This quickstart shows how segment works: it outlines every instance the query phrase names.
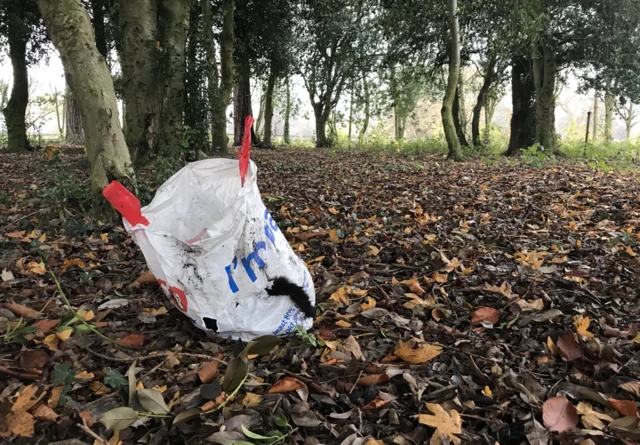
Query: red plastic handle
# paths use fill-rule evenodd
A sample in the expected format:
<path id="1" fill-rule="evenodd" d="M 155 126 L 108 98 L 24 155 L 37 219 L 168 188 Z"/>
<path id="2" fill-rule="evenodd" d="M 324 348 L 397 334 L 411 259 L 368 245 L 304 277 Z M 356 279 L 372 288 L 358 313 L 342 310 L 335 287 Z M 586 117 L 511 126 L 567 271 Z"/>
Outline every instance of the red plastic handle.
<path id="1" fill-rule="evenodd" d="M 112 206 L 133 226 L 140 224 L 147 226 L 149 225 L 149 221 L 141 214 L 141 204 L 137 197 L 133 194 L 120 183 L 114 180 L 107 186 L 103 190 L 103 195 Z"/>

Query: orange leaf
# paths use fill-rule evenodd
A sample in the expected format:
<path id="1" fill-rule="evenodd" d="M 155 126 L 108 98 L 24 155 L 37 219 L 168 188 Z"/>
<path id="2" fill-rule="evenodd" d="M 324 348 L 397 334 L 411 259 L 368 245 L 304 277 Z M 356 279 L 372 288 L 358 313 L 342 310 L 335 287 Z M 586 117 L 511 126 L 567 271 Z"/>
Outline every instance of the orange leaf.
<path id="1" fill-rule="evenodd" d="M 158 281 L 157 280 L 153 273 L 149 270 L 148 270 L 143 273 L 132 283 L 131 284 L 132 287 L 136 287 L 142 285 L 149 285 L 154 284 Z"/>
<path id="2" fill-rule="evenodd" d="M 383 400 L 380 396 L 376 396 L 375 399 L 363 406 L 363 409 L 368 410 L 381 408 L 381 407 L 391 401 L 392 400 Z"/>
<path id="3" fill-rule="evenodd" d="M 481 324 L 486 320 L 492 324 L 496 324 L 499 320 L 500 316 L 500 312 L 494 308 L 488 307 L 481 307 L 474 312 L 472 316 L 472 324 L 476 325 Z"/>
<path id="4" fill-rule="evenodd" d="M 24 237 L 25 233 L 24 229 L 23 231 L 19 231 L 8 233 L 6 235 L 7 237 L 12 238 L 20 238 Z"/>
<path id="5" fill-rule="evenodd" d="M 218 363 L 214 361 L 210 361 L 203 363 L 198 371 L 198 375 L 200 378 L 201 382 L 206 384 L 213 382 L 216 378 L 218 374 Z"/>
<path id="6" fill-rule="evenodd" d="M 13 412 L 24 411 L 31 409 L 44 395 L 44 392 L 38 397 L 34 397 L 38 390 L 38 387 L 34 385 L 29 385 L 23 389 L 17 398 L 11 409 Z"/>
<path id="7" fill-rule="evenodd" d="M 376 307 L 376 299 L 375 301 L 372 297 L 368 296 L 367 299 L 367 303 L 364 303 L 360 305 L 361 310 L 367 310 Z"/>
<path id="8" fill-rule="evenodd" d="M 52 389 L 51 392 L 50 396 L 47 402 L 47 405 L 51 408 L 55 408 L 57 405 L 61 396 L 64 385 L 60 385 Z"/>
<path id="9" fill-rule="evenodd" d="M 145 340 L 145 335 L 142 334 L 132 333 L 118 340 L 118 343 L 122 344 L 127 346 L 140 347 L 142 346 Z"/>
<path id="10" fill-rule="evenodd" d="M 631 416 L 636 417 L 638 410 L 638 406 L 634 401 L 621 399 L 609 398 L 608 401 L 612 408 L 619 412 L 623 416 Z"/>
<path id="11" fill-rule="evenodd" d="M 64 261 L 62 266 L 61 267 L 61 274 L 64 274 L 68 268 L 74 265 L 78 266 L 84 270 L 86 269 L 86 266 L 84 262 L 78 259 L 69 259 Z"/>
<path id="12" fill-rule="evenodd" d="M 356 383 L 363 386 L 375 385 L 387 382 L 390 380 L 389 376 L 386 374 L 374 374 L 359 378 Z"/>
<path id="13" fill-rule="evenodd" d="M 92 417 L 88 411 L 80 411 L 80 416 L 85 424 L 89 427 L 92 427 L 95 423 L 96 422 Z"/>
<path id="14" fill-rule="evenodd" d="M 394 355 L 410 363 L 416 364 L 423 363 L 436 357 L 442 352 L 442 347 L 438 345 L 426 343 L 422 343 L 418 338 L 412 338 L 405 342 L 400 339 L 394 350 Z"/>
<path id="15" fill-rule="evenodd" d="M 570 430 L 576 427 L 578 422 L 578 414 L 574 405 L 564 396 L 557 396 L 549 399 L 544 403 L 542 408 L 543 416 L 543 421 L 546 428 L 554 432 L 562 432 Z"/>
<path id="16" fill-rule="evenodd" d="M 331 229 L 329 232 L 329 240 L 334 243 L 340 243 L 341 241 L 339 237 L 337 235 L 337 229 Z"/>
<path id="17" fill-rule="evenodd" d="M 285 393 L 295 391 L 304 388 L 305 384 L 299 380 L 293 377 L 285 377 L 274 384 L 268 391 L 269 394 L 276 393 Z"/>
<path id="18" fill-rule="evenodd" d="M 46 334 L 54 328 L 59 325 L 59 320 L 41 320 L 34 323 L 33 326 L 37 328 L 42 334 Z"/>
<path id="19" fill-rule="evenodd" d="M 588 331 L 590 323 L 590 317 L 584 317 L 577 315 L 573 317 L 574 323 L 578 334 L 588 338 L 593 338 L 594 334 Z"/>
<path id="20" fill-rule="evenodd" d="M 38 419 L 41 419 L 51 421 L 56 421 L 58 415 L 49 407 L 45 404 L 42 404 L 36 408 L 33 412 L 33 416 Z"/>
<path id="21" fill-rule="evenodd" d="M 34 428 L 35 420 L 32 415 L 26 411 L 22 410 L 17 412 L 12 412 L 5 416 L 4 421 L 8 434 L 4 432 L 0 434 L 7 438 L 10 434 L 15 434 L 22 437 L 32 437 L 34 433 Z"/>
<path id="22" fill-rule="evenodd" d="M 419 283 L 417 278 L 414 278 L 410 279 L 399 282 L 399 284 L 403 284 L 408 286 L 411 291 L 419 296 L 421 296 L 425 293 L 424 289 L 422 289 Z"/>

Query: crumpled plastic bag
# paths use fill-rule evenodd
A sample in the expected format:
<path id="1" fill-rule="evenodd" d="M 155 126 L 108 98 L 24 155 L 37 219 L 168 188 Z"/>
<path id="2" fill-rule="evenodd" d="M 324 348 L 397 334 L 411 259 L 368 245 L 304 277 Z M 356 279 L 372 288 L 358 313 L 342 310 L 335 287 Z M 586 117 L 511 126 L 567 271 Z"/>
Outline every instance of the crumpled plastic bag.
<path id="1" fill-rule="evenodd" d="M 188 165 L 176 173 L 159 188 L 150 204 L 141 209 L 139 201 L 120 184 L 115 181 L 104 190 L 105 196 L 123 216 L 124 226 L 142 252 L 150 269 L 173 304 L 200 328 L 219 336 L 237 338 L 247 341 L 259 336 L 269 334 L 282 336 L 292 333 L 297 325 L 309 330 L 313 322 L 286 296 L 268 295 L 267 290 L 274 279 L 281 276 L 302 287 L 309 297 L 311 303 L 315 305 L 315 292 L 311 276 L 304 262 L 296 255 L 261 200 L 256 180 L 258 167 L 250 160 L 243 186 L 240 178 L 238 161 L 229 159 L 206 159 Z"/>

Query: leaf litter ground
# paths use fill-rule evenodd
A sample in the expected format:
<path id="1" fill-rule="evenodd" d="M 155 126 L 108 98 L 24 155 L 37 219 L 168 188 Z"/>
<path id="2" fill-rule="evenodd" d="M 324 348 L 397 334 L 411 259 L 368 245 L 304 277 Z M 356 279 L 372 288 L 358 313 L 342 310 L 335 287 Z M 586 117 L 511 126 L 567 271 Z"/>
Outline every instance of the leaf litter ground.
<path id="1" fill-rule="evenodd" d="M 144 259 L 118 223 L 103 226 L 84 217 L 75 179 L 86 179 L 87 164 L 82 154 L 66 148 L 55 162 L 40 153 L 0 156 L 3 174 L 0 178 L 0 437 L 7 443 L 113 443 L 229 443 L 468 444 L 633 444 L 640 439 L 637 414 L 640 391 L 638 318 L 640 279 L 640 183 L 632 173 L 607 173 L 564 162 L 541 170 L 512 162 L 489 166 L 477 162 L 449 163 L 440 157 L 290 150 L 254 152 L 263 200 L 314 277 L 319 305 L 313 331 L 275 344 L 268 338 L 256 346 L 206 336 L 175 310 L 147 272 Z"/>

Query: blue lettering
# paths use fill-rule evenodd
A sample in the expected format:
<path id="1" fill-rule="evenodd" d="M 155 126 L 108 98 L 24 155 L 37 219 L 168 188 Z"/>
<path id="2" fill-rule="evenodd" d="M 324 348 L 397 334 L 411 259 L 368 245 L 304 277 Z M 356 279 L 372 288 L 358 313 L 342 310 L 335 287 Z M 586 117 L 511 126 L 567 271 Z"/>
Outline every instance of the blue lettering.
<path id="1" fill-rule="evenodd" d="M 257 278 L 251 266 L 251 262 L 255 260 L 255 262 L 261 270 L 266 266 L 265 262 L 260 258 L 259 253 L 260 250 L 266 250 L 266 243 L 263 241 L 261 241 L 256 244 L 254 251 L 245 258 L 241 260 L 247 274 L 253 283 L 257 280 Z"/>
<path id="2" fill-rule="evenodd" d="M 228 265 L 224 267 L 228 277 L 228 282 L 231 289 L 233 293 L 238 293 L 239 289 L 235 281 L 232 276 L 231 271 L 231 265 Z M 234 270 L 237 266 L 237 258 L 234 258 L 233 263 L 232 262 Z"/>

